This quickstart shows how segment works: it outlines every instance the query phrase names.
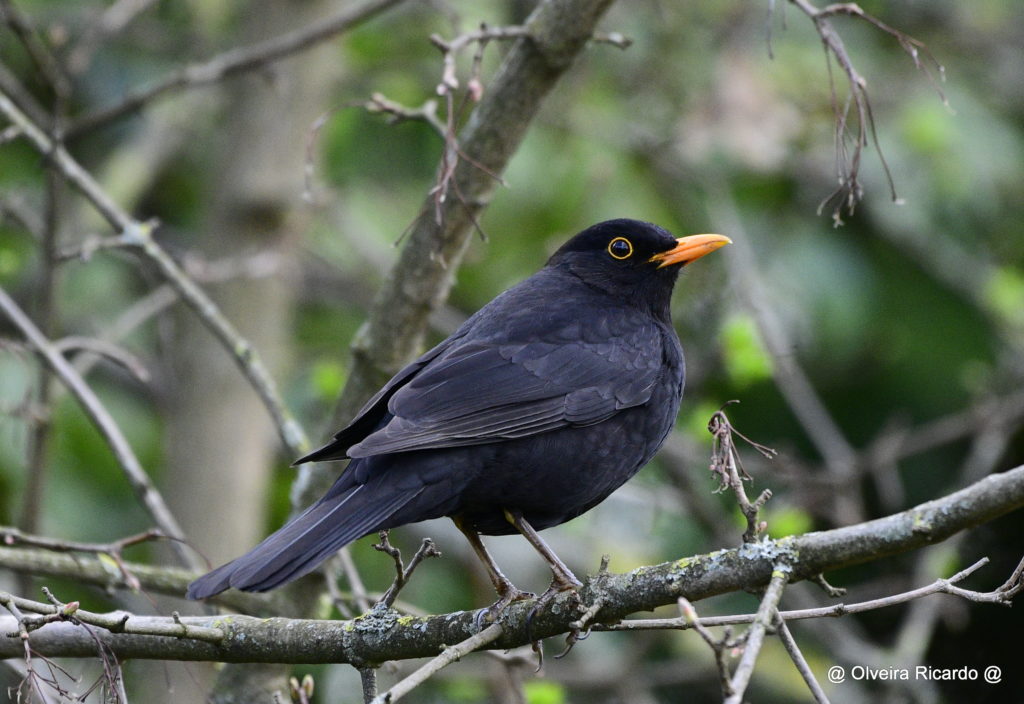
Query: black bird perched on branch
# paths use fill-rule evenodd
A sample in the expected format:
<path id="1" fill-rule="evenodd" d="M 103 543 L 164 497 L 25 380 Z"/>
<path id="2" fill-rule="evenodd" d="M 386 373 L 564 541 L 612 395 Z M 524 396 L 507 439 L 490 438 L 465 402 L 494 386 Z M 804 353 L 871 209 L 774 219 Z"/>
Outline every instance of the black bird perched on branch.
<path id="1" fill-rule="evenodd" d="M 659 226 L 623 218 L 593 225 L 566 242 L 539 272 L 493 299 L 447 339 L 396 374 L 328 444 L 296 462 L 353 459 L 324 497 L 248 553 L 194 581 L 187 596 L 203 599 L 231 587 L 249 591 L 267 591 L 308 573 L 344 545 L 376 531 L 443 516 L 451 516 L 485 564 L 499 596 L 496 609 L 524 595 L 501 573 L 478 536 L 522 533 L 548 563 L 554 576 L 550 592 L 579 586 L 579 582 L 536 532 L 566 522 L 595 506 L 635 474 L 658 450 L 674 423 L 684 384 L 683 352 L 670 320 L 670 296 L 682 266 L 730 242 L 725 236 L 709 234 L 676 239 Z"/>

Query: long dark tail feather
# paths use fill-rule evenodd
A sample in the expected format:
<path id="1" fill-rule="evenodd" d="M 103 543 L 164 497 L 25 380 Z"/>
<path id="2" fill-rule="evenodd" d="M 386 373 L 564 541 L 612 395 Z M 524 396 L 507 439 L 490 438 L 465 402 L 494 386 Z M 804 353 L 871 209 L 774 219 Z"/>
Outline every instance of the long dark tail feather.
<path id="1" fill-rule="evenodd" d="M 246 591 L 267 591 L 307 574 L 338 549 L 387 523 L 387 519 L 412 500 L 422 491 L 396 491 L 376 482 L 372 485 L 358 485 L 337 493 L 333 491 L 247 553 L 199 578 L 189 585 L 187 597 L 191 599 L 203 599 L 232 587 Z"/>

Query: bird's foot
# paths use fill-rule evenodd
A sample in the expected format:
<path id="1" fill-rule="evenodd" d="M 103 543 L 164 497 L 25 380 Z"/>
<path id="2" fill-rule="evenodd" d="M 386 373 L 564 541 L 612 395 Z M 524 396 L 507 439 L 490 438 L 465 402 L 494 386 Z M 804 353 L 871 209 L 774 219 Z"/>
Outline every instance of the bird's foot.
<path id="1" fill-rule="evenodd" d="M 533 593 L 520 590 L 508 581 L 498 592 L 499 599 L 494 604 L 479 611 L 475 619 L 475 624 L 478 630 L 482 628 L 484 623 L 491 623 L 499 619 L 501 614 L 508 606 L 516 601 L 531 599 L 535 597 Z"/>
<path id="2" fill-rule="evenodd" d="M 548 589 L 540 596 L 526 617 L 526 625 L 527 639 L 533 642 L 532 628 L 534 619 L 557 595 L 564 591 L 572 591 L 578 595 L 578 591 L 583 585 L 571 572 L 557 573 Z"/>
<path id="3" fill-rule="evenodd" d="M 583 613 L 579 619 L 569 624 L 569 632 L 566 638 L 566 647 L 561 653 L 555 656 L 555 659 L 561 659 L 569 653 L 577 642 L 584 640 L 589 637 L 592 628 L 591 624 L 605 603 L 604 597 L 598 596 L 594 601 Z"/>

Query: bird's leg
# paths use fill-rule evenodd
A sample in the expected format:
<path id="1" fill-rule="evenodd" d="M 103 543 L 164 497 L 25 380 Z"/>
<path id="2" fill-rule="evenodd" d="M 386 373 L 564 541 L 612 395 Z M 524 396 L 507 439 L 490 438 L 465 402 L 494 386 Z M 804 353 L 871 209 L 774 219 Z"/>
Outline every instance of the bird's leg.
<path id="1" fill-rule="evenodd" d="M 535 595 L 520 590 L 503 574 L 483 543 L 478 533 L 467 526 L 461 518 L 457 517 L 452 519 L 458 529 L 464 534 L 474 551 L 486 569 L 499 598 L 496 602 L 486 609 L 482 610 L 478 618 L 478 626 L 484 620 L 494 620 L 504 608 L 514 601 L 531 598 Z"/>
<path id="2" fill-rule="evenodd" d="M 505 517 L 531 544 L 547 563 L 553 573 L 553 581 L 549 590 L 561 591 L 578 588 L 583 585 L 540 536 L 538 532 L 524 519 L 521 513 L 507 510 L 503 510 Z"/>
<path id="3" fill-rule="evenodd" d="M 548 564 L 553 574 L 553 579 L 551 585 L 537 600 L 535 604 L 526 617 L 527 638 L 532 640 L 532 624 L 535 617 L 558 593 L 568 590 L 578 590 L 583 585 L 540 536 L 536 530 L 524 519 L 521 513 L 505 509 L 504 514 L 507 519 L 531 544 Z M 569 636 L 578 639 L 580 629 L 576 629 Z"/>

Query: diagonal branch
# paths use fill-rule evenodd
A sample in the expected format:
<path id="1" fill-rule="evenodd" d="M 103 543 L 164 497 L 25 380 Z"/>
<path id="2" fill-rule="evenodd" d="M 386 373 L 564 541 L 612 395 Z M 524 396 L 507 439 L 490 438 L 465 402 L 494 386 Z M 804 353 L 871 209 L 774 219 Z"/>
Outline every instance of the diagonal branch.
<path id="1" fill-rule="evenodd" d="M 471 636 L 458 644 L 445 648 L 442 653 L 385 692 L 375 697 L 370 704 L 389 704 L 400 699 L 437 672 L 460 659 L 464 656 L 495 641 L 502 634 L 502 626 L 498 623 L 494 623 L 478 633 Z"/>
<path id="2" fill-rule="evenodd" d="M 371 0 L 355 8 L 346 7 L 336 14 L 305 27 L 253 45 L 229 50 L 206 61 L 189 65 L 129 94 L 119 103 L 87 115 L 70 125 L 64 137 L 70 139 L 97 128 L 138 110 L 148 103 L 169 92 L 212 84 L 233 75 L 258 69 L 286 57 L 312 47 L 368 20 L 404 0 Z"/>
<path id="3" fill-rule="evenodd" d="M 743 654 L 730 682 L 731 693 L 725 700 L 725 704 L 741 704 L 745 690 L 753 673 L 755 664 L 769 627 L 772 625 L 782 593 L 789 579 L 789 568 L 780 562 L 773 571 L 768 587 L 766 588 L 753 622 L 747 634 Z"/>
<path id="4" fill-rule="evenodd" d="M 158 491 L 143 468 L 119 426 L 90 387 L 9 295 L 0 288 L 0 309 L 22 333 L 40 356 L 78 400 L 87 415 L 107 442 L 138 499 L 164 534 L 173 539 L 172 545 L 183 563 L 192 567 L 198 567 L 199 563 L 193 555 L 183 547 L 184 533 Z"/>
<path id="5" fill-rule="evenodd" d="M 292 455 L 302 454 L 307 448 L 308 441 L 301 426 L 286 407 L 274 381 L 256 349 L 238 331 L 211 299 L 153 237 L 153 224 L 136 220 L 117 204 L 61 144 L 56 143 L 0 90 L 0 112 L 8 117 L 69 182 L 79 190 L 113 228 L 122 244 L 142 252 L 157 268 L 170 285 L 230 354 L 269 412 L 282 440 Z"/>

